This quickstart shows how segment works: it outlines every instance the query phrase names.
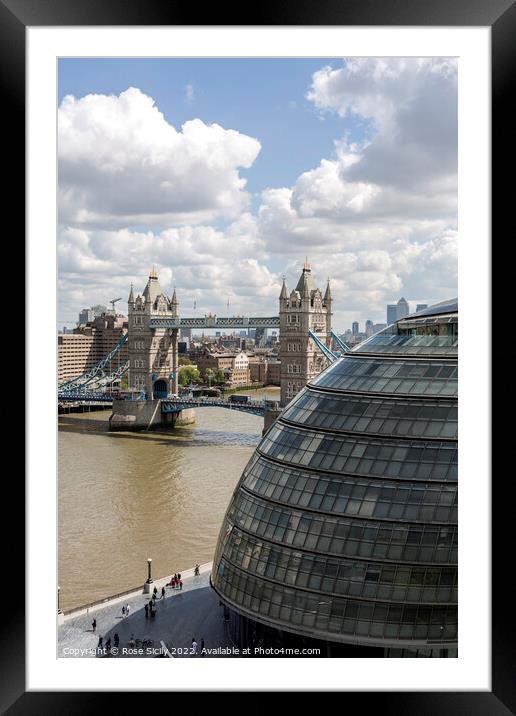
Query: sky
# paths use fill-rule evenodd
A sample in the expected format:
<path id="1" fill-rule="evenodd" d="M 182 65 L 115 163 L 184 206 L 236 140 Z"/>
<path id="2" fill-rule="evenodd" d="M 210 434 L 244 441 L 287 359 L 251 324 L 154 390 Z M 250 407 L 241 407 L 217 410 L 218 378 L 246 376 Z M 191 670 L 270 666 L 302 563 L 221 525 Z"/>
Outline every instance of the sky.
<path id="1" fill-rule="evenodd" d="M 386 322 L 386 305 L 404 296 L 414 311 L 417 302 L 431 304 L 457 295 L 457 64 L 452 58 L 140 59 L 61 59 L 58 77 L 58 255 L 59 265 L 58 326 L 73 326 L 81 309 L 122 296 L 116 310 L 126 313 L 130 284 L 141 293 L 153 265 L 167 294 L 176 287 L 181 315 L 277 315 L 282 276 L 292 291 L 307 257 L 316 283 L 323 291 L 329 277 L 334 300 L 334 328 L 343 332 L 354 321 Z"/>

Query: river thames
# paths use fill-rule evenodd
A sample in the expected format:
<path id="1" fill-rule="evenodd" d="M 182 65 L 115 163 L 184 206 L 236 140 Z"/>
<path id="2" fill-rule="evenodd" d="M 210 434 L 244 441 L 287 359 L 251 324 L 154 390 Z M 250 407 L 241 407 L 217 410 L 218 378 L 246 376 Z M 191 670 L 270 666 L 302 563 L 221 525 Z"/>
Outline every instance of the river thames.
<path id="1" fill-rule="evenodd" d="M 142 584 L 147 576 L 147 558 L 152 558 L 152 571 L 155 578 L 182 571 L 212 559 L 221 523 L 233 489 L 260 439 L 264 418 L 222 408 L 196 408 L 196 424 L 162 432 L 107 432 L 109 411 L 59 416 L 58 458 L 58 549 L 60 604 L 64 609 L 83 604 Z M 256 397 L 279 398 L 279 387 L 249 393 Z"/>

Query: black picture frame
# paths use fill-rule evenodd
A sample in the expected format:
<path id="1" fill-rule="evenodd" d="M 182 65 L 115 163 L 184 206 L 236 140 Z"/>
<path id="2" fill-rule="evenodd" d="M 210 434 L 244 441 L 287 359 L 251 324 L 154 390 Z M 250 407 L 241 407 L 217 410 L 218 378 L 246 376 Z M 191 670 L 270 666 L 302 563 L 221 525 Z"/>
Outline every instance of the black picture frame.
<path id="1" fill-rule="evenodd" d="M 242 5 L 214 4 L 202 8 L 202 23 L 198 22 L 199 10 L 191 5 L 163 0 L 0 0 L 0 78 L 4 103 L 4 136 L 13 158 L 8 164 L 10 181 L 3 191 L 17 237 L 24 231 L 25 200 L 25 36 L 27 27 L 41 26 L 162 25 L 243 25 L 442 26 L 490 26 L 492 35 L 492 235 L 502 241 L 502 233 L 515 224 L 507 216 L 514 203 L 510 161 L 515 158 L 513 116 L 509 109 L 515 74 L 516 3 L 512 0 L 322 0 L 316 3 L 305 0 L 285 0 L 281 3 L 264 0 L 252 8 L 249 16 L 244 15 Z M 513 597 L 507 564 L 514 561 L 511 504 L 506 491 L 512 477 L 507 469 L 492 486 L 492 689 L 488 692 L 354 692 L 346 694 L 342 708 L 369 708 L 400 716 L 418 714 L 503 716 L 516 712 L 516 642 L 511 636 Z M 90 713 L 94 708 L 111 708 L 112 698 L 107 693 L 27 692 L 25 684 L 25 618 L 21 568 L 12 566 L 24 563 L 24 481 L 9 479 L 9 512 L 14 513 L 18 530 L 15 540 L 5 520 L 4 542 L 10 549 L 4 584 L 16 581 L 16 597 L 8 596 L 11 603 L 2 620 L 3 638 L 0 696 L 1 713 L 17 714 L 66 713 Z M 497 281 L 493 282 L 492 305 L 500 307 L 504 281 L 500 262 Z M 501 311 L 493 311 L 492 334 L 495 340 L 502 333 Z M 132 708 L 149 708 L 148 697 L 131 693 Z M 497 455 L 496 445 L 501 445 L 507 428 L 499 423 L 492 455 Z M 491 327 L 479 325 L 479 340 L 484 340 Z M 493 395 L 497 394 L 497 382 L 502 379 L 493 371 Z M 22 250 L 17 250 L 16 266 L 20 267 Z M 495 348 L 491 357 L 496 358 L 501 348 Z M 505 262 L 506 271 L 512 262 Z"/>

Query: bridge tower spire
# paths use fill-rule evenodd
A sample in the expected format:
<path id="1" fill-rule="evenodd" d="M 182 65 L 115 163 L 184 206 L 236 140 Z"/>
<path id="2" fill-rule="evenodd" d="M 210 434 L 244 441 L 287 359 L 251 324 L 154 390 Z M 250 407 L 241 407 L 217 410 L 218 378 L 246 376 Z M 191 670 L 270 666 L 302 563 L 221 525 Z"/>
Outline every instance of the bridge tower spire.
<path id="1" fill-rule="evenodd" d="M 284 406 L 314 377 L 326 366 L 325 360 L 313 343 L 309 336 L 309 330 L 320 336 L 324 342 L 331 333 L 331 292 L 328 284 L 324 299 L 321 291 L 316 285 L 312 276 L 311 268 L 306 258 L 301 275 L 295 288 L 289 295 L 284 280 L 279 298 L 280 334 L 280 346 L 279 357 L 281 362 L 280 377 L 281 392 L 280 405 Z"/>
<path id="2" fill-rule="evenodd" d="M 159 328 L 151 327 L 151 318 L 156 315 L 165 318 L 178 318 L 178 303 L 175 291 L 170 302 L 160 285 L 158 275 L 153 266 L 143 293 L 135 298 L 132 286 L 128 304 L 129 385 L 131 390 L 144 391 L 148 399 L 165 398 L 169 393 L 178 393 L 178 328 Z"/>

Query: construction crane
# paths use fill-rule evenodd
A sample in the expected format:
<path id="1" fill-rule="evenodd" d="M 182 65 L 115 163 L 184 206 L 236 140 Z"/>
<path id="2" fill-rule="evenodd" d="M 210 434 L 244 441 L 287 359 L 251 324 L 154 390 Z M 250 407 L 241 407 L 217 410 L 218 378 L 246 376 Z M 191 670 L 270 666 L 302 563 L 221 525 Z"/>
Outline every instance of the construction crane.
<path id="1" fill-rule="evenodd" d="M 121 300 L 122 300 L 120 296 L 119 298 L 108 301 L 111 303 L 112 307 L 112 309 L 113 313 L 117 313 L 115 311 L 115 303 Z"/>

